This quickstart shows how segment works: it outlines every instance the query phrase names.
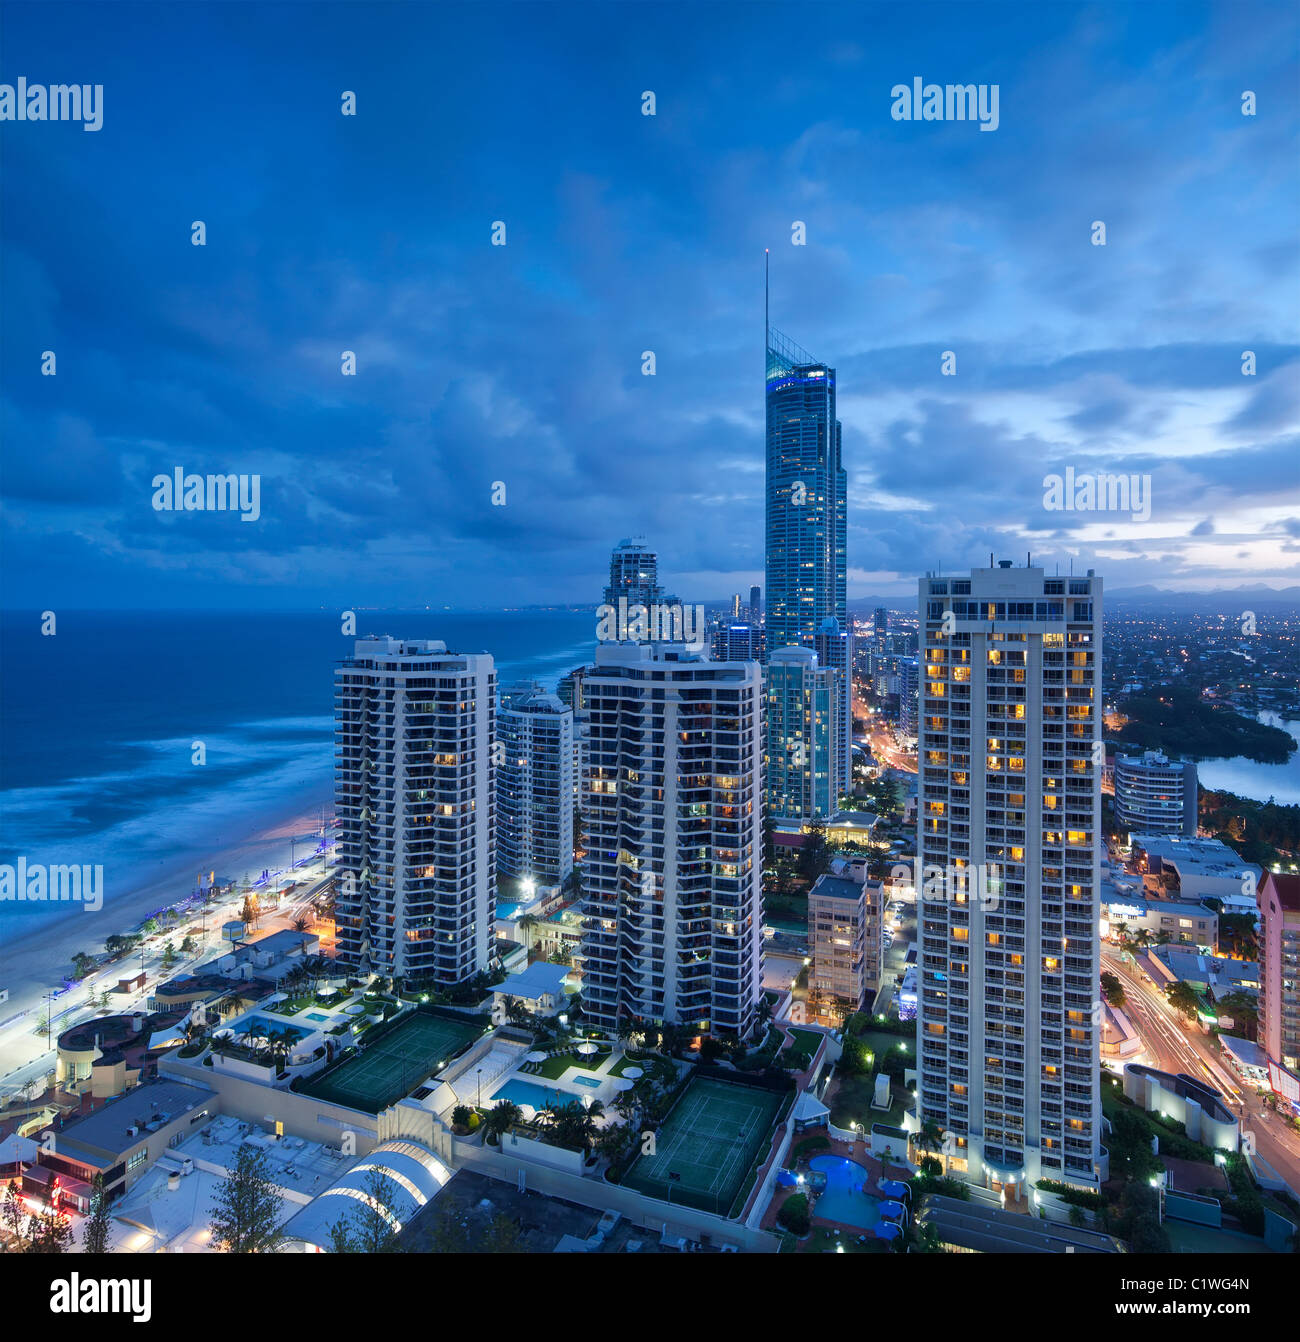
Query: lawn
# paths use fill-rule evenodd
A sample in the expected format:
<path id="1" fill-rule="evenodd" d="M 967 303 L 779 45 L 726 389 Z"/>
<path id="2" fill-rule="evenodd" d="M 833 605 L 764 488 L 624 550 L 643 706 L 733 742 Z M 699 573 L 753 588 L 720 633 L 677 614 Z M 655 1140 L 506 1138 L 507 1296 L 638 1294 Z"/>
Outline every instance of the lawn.
<path id="1" fill-rule="evenodd" d="M 871 1104 L 875 1090 L 875 1073 L 839 1077 L 830 1103 L 830 1121 L 836 1127 L 847 1129 L 855 1122 L 862 1124 L 868 1131 L 874 1122 L 900 1126 L 905 1112 L 901 1088 L 891 1086 L 891 1105 L 888 1111 L 872 1109 Z"/>
<path id="2" fill-rule="evenodd" d="M 603 1052 L 592 1055 L 581 1055 L 575 1052 L 558 1054 L 548 1058 L 542 1063 L 536 1065 L 536 1070 L 528 1072 L 531 1075 L 536 1075 L 555 1081 L 572 1066 L 589 1070 L 595 1070 L 610 1057 L 610 1050 L 606 1048 Z"/>

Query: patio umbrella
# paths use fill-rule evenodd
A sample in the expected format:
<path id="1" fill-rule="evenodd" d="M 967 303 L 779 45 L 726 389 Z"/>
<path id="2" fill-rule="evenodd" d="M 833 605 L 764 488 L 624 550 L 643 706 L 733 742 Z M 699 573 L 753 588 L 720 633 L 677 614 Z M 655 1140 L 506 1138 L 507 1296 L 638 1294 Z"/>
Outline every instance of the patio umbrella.
<path id="1" fill-rule="evenodd" d="M 521 1119 L 526 1122 L 531 1122 L 536 1116 L 536 1109 L 530 1104 L 522 1103 L 517 1106 L 520 1112 Z"/>
<path id="2" fill-rule="evenodd" d="M 527 1053 L 524 1058 L 524 1061 L 530 1063 L 539 1063 L 545 1061 L 548 1056 L 544 1051 L 534 1050 Z"/>
<path id="3" fill-rule="evenodd" d="M 897 1239 L 901 1234 L 901 1228 L 896 1222 L 881 1221 L 875 1225 L 874 1230 L 875 1236 L 880 1239 L 890 1240 Z"/>
<path id="4" fill-rule="evenodd" d="M 879 1213 L 882 1218 L 889 1220 L 896 1220 L 905 1215 L 905 1209 L 902 1203 L 894 1201 L 885 1201 L 880 1205 Z"/>
<path id="5" fill-rule="evenodd" d="M 577 1046 L 577 1052 L 584 1055 L 591 1055 L 598 1052 L 598 1046 L 589 1042 L 585 1042 Z"/>
<path id="6" fill-rule="evenodd" d="M 620 1092 L 625 1092 L 631 1090 L 633 1086 L 632 1081 L 620 1078 L 614 1082 L 614 1090 Z"/>
<path id="7" fill-rule="evenodd" d="M 622 1076 L 636 1080 L 644 1075 L 643 1069 L 633 1066 L 624 1069 Z"/>
<path id="8" fill-rule="evenodd" d="M 778 1186 L 789 1187 L 796 1186 L 798 1181 L 795 1175 L 789 1170 L 782 1169 L 778 1172 L 777 1179 Z"/>

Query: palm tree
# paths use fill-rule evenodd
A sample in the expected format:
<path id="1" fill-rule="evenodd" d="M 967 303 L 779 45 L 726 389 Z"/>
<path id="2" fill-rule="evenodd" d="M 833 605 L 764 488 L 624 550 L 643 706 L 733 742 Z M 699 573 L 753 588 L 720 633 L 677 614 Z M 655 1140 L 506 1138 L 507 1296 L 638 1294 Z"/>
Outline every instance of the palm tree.
<path id="1" fill-rule="evenodd" d="M 941 1126 L 936 1120 L 926 1119 L 913 1139 L 915 1146 L 920 1150 L 942 1150 L 944 1134 Z"/>
<path id="2" fill-rule="evenodd" d="M 522 1118 L 522 1112 L 519 1106 L 507 1099 L 501 1099 L 489 1112 L 485 1121 L 486 1131 L 497 1138 L 498 1144 L 505 1133 L 511 1129 Z"/>

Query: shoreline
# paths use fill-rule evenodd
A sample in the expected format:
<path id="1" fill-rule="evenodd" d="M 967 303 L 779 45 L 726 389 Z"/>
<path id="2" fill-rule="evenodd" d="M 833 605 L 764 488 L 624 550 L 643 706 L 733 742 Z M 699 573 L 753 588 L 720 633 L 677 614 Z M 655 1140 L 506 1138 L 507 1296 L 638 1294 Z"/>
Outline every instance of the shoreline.
<path id="1" fill-rule="evenodd" d="M 224 827 L 236 837 L 194 838 L 187 854 L 161 861 L 157 873 L 138 877 L 134 884 L 90 915 L 71 913 L 14 934 L 0 923 L 0 946 L 3 950 L 0 989 L 9 988 L 9 997 L 0 1007 L 0 1021 L 6 1022 L 41 1005 L 50 989 L 63 983 L 75 952 L 102 953 L 107 936 L 133 932 L 152 915 L 168 907 L 181 905 L 193 894 L 195 874 L 215 870 L 220 877 L 238 880 L 246 873 L 259 875 L 263 867 L 275 871 L 288 868 L 292 838 L 299 839 L 299 857 L 306 854 L 300 836 L 319 831 L 321 799 L 317 788 L 270 811 L 230 819 Z M 176 929 L 182 935 L 183 919 Z"/>

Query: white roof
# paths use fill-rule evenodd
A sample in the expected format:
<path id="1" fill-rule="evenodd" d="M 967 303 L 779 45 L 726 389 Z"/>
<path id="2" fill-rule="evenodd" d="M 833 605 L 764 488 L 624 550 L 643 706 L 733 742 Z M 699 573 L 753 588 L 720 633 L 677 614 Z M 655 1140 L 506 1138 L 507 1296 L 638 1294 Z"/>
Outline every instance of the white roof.
<path id="1" fill-rule="evenodd" d="M 827 1106 L 820 1102 L 810 1091 L 805 1091 L 798 1096 L 793 1109 L 793 1118 L 797 1121 L 820 1119 L 828 1117 L 830 1112 Z"/>
<path id="2" fill-rule="evenodd" d="M 351 1219 L 350 1213 L 366 1206 L 369 1200 L 367 1189 L 375 1170 L 390 1180 L 394 1197 L 386 1209 L 394 1229 L 400 1229 L 425 1205 L 451 1177 L 452 1171 L 426 1147 L 410 1140 L 396 1140 L 380 1144 L 368 1155 L 360 1159 L 339 1179 L 288 1222 L 284 1231 L 290 1238 L 327 1249 L 331 1246 L 331 1229 L 341 1221 Z"/>
<path id="3" fill-rule="evenodd" d="M 559 995 L 563 994 L 563 982 L 569 973 L 568 966 L 538 960 L 519 973 L 509 975 L 494 991 L 498 993 L 530 1000 L 535 1000 L 548 993 Z"/>

